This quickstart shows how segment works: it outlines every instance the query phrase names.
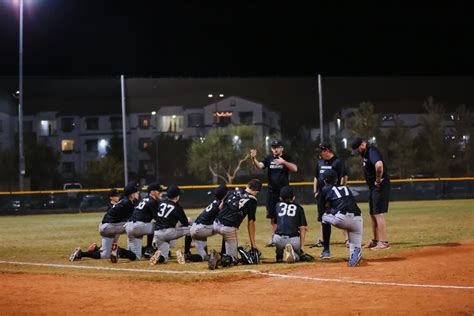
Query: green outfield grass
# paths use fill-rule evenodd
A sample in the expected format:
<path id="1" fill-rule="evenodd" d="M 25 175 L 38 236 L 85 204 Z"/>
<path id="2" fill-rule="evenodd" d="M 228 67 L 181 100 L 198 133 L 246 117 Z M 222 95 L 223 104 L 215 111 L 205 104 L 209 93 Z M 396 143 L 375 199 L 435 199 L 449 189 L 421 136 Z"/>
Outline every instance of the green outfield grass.
<path id="1" fill-rule="evenodd" d="M 102 218 L 103 213 L 89 213 L 85 214 L 14 216 L 0 217 L 0 260 L 7 261 L 36 262 L 58 264 L 143 269 L 154 269 L 208 271 L 206 263 L 193 263 L 179 266 L 174 258 L 167 264 L 156 266 L 150 266 L 147 261 L 133 262 L 123 259 L 114 265 L 108 260 L 95 260 L 87 258 L 71 263 L 67 260 L 70 253 L 76 246 L 87 247 L 89 243 L 94 241 L 100 244 L 100 237 L 98 233 L 98 224 Z M 389 238 L 393 249 L 378 252 L 364 250 L 363 256 L 367 258 L 387 255 L 411 248 L 432 245 L 474 240 L 474 200 L 446 200 L 440 201 L 391 202 L 387 218 Z M 128 272 L 41 267 L 0 264 L 0 272 L 27 272 L 102 276 L 157 280 L 177 279 L 185 281 L 206 278 L 215 278 L 216 275 L 197 276 L 193 275 L 171 275 Z M 232 270 L 252 268 L 264 271 L 273 271 L 290 267 L 286 264 L 274 264 L 274 248 L 263 247 L 271 238 L 270 222 L 265 218 L 265 209 L 259 206 L 257 214 L 257 244 L 263 254 L 263 264 L 249 266 L 233 267 Z M 317 259 L 315 263 L 296 263 L 293 267 L 312 264 L 331 264 L 331 262 L 346 260 L 348 254 L 343 242 L 343 232 L 333 227 L 331 251 L 332 258 L 329 262 L 322 262 Z M 319 235 L 320 225 L 316 221 L 316 207 L 308 204 L 305 209 L 309 227 L 306 251 L 317 258 L 322 249 L 308 247 Z M 361 203 L 360 206 L 364 215 L 364 242 L 369 241 L 372 235 L 367 203 Z M 239 243 L 243 245 L 249 244 L 245 219 L 239 232 Z M 209 239 L 209 248 L 220 249 L 221 239 L 219 235 Z M 193 219 L 200 210 L 186 210 L 187 215 Z M 127 239 L 123 234 L 119 242 L 122 247 L 126 247 Z M 184 239 L 177 241 L 177 248 L 182 248 Z"/>

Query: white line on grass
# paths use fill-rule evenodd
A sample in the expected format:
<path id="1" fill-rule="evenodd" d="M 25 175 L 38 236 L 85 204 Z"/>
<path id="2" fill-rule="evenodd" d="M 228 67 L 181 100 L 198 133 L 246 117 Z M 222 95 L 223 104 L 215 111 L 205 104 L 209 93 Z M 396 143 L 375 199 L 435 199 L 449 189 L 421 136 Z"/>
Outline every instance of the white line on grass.
<path id="1" fill-rule="evenodd" d="M 418 284 L 398 283 L 390 282 L 368 281 L 347 280 L 332 278 L 324 278 L 304 276 L 282 274 L 267 272 L 263 272 L 256 270 L 250 269 L 230 270 L 230 269 L 215 271 L 177 271 L 171 270 L 149 269 L 119 268 L 95 266 L 85 266 L 69 264 L 58 264 L 36 263 L 9 261 L 0 261 L 0 264 L 23 265 L 47 267 L 51 267 L 77 269 L 89 269 L 94 270 L 117 271 L 148 273 L 177 274 L 209 275 L 216 274 L 241 273 L 248 273 L 265 276 L 276 278 L 287 279 L 322 282 L 343 283 L 349 284 L 368 285 L 407 287 L 427 288 L 450 289 L 459 289 L 474 290 L 474 286 L 444 285 Z"/>

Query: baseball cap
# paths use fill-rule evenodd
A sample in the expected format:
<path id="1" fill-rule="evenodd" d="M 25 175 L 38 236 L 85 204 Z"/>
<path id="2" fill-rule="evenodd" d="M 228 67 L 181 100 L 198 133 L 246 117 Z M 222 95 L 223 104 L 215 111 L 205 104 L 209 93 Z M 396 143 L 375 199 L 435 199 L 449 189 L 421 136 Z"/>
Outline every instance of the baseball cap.
<path id="1" fill-rule="evenodd" d="M 361 137 L 357 137 L 355 138 L 354 138 L 351 144 L 352 151 L 352 155 L 354 155 L 358 152 L 358 148 L 362 143 L 363 141 Z"/>
<path id="2" fill-rule="evenodd" d="M 295 195 L 291 187 L 289 186 L 284 186 L 280 191 L 280 197 L 284 200 L 292 199 Z"/>
<path id="3" fill-rule="evenodd" d="M 120 194 L 118 190 L 116 189 L 111 189 L 109 192 L 108 196 L 111 197 L 115 196 L 119 196 Z"/>
<path id="4" fill-rule="evenodd" d="M 228 188 L 224 183 L 217 188 L 213 191 L 215 197 L 219 200 L 222 200 L 226 195 L 228 191 Z"/>
<path id="5" fill-rule="evenodd" d="M 134 193 L 139 191 L 140 190 L 139 183 L 135 181 L 131 181 L 133 182 L 129 182 L 125 188 L 123 193 L 124 193 L 125 196 L 128 196 Z"/>
<path id="6" fill-rule="evenodd" d="M 332 147 L 331 142 L 327 141 L 323 141 L 325 142 L 320 143 L 317 149 L 320 151 L 327 150 L 331 151 L 332 153 Z"/>
<path id="7" fill-rule="evenodd" d="M 279 147 L 283 146 L 283 144 L 281 140 L 276 140 L 276 139 L 272 141 L 270 145 L 272 147 Z"/>
<path id="8" fill-rule="evenodd" d="M 166 191 L 164 187 L 157 181 L 150 183 L 147 187 L 147 189 L 148 193 L 154 190 L 161 192 L 162 192 Z"/>
<path id="9" fill-rule="evenodd" d="M 172 185 L 168 187 L 167 192 L 167 197 L 170 198 L 174 198 L 182 194 L 183 191 L 177 186 L 173 185 Z"/>
<path id="10" fill-rule="evenodd" d="M 332 169 L 327 169 L 323 174 L 323 180 L 328 184 L 336 184 L 337 180 L 337 173 Z"/>

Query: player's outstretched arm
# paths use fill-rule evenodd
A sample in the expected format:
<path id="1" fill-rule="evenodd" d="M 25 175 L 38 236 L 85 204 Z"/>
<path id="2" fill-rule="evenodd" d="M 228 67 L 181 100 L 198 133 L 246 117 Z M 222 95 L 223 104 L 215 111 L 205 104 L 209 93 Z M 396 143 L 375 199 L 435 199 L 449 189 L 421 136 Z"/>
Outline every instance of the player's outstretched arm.
<path id="1" fill-rule="evenodd" d="M 251 245 L 252 248 L 258 248 L 256 247 L 255 236 L 255 221 L 253 220 L 248 220 L 248 228 L 249 238 Z"/>
<path id="2" fill-rule="evenodd" d="M 256 157 L 257 153 L 257 150 L 255 149 L 251 149 L 250 152 L 250 157 L 254 166 L 258 169 L 262 169 L 264 168 L 264 164 L 262 162 L 258 161 Z"/>

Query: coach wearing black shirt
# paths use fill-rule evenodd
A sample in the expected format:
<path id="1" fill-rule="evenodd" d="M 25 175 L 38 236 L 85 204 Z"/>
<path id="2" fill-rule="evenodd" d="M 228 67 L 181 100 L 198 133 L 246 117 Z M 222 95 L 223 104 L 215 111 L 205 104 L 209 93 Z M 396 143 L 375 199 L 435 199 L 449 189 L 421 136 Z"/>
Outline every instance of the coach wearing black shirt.
<path id="1" fill-rule="evenodd" d="M 282 142 L 278 140 L 272 140 L 271 147 L 272 154 L 268 156 L 261 162 L 256 159 L 257 152 L 255 149 L 251 149 L 250 156 L 254 165 L 258 169 L 268 168 L 268 185 L 267 202 L 266 206 L 267 210 L 267 218 L 271 219 L 272 231 L 272 236 L 275 232 L 276 226 L 276 217 L 275 206 L 279 201 L 281 188 L 289 185 L 289 171 L 297 172 L 297 165 L 291 162 L 291 157 L 283 153 L 284 148 Z M 265 246 L 274 246 L 273 240 Z"/>
<path id="2" fill-rule="evenodd" d="M 374 236 L 374 239 L 369 243 L 368 248 L 375 250 L 389 249 L 390 245 L 387 238 L 386 227 L 386 222 L 384 217 L 384 213 L 388 212 L 390 189 L 390 182 L 387 167 L 380 152 L 375 146 L 370 144 L 358 137 L 356 137 L 353 141 L 351 146 L 354 154 L 358 153 L 361 155 L 366 182 L 369 188 L 369 206 Z"/>

